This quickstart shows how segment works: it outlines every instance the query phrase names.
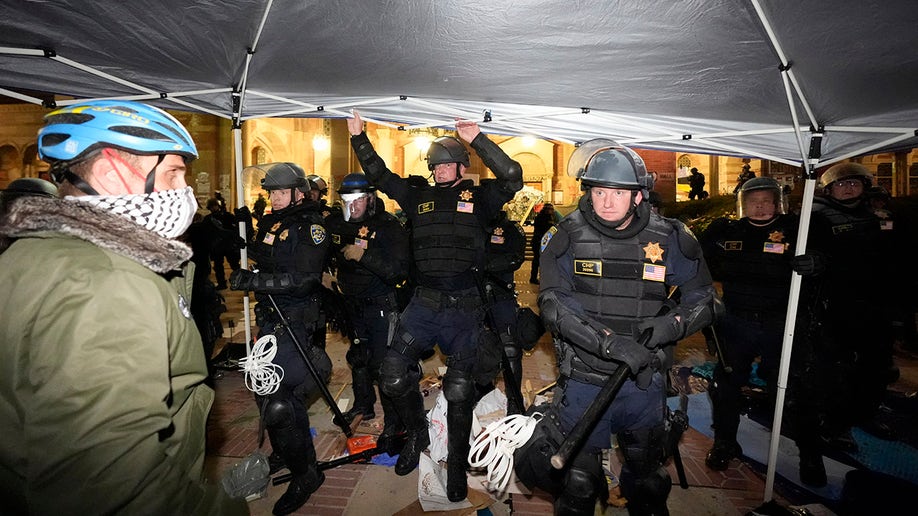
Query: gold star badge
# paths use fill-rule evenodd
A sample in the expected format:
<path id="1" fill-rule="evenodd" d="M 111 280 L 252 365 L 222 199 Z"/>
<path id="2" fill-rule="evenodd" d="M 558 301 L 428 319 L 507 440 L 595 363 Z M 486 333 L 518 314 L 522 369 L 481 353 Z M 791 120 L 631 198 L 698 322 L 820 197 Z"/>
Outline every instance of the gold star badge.
<path id="1" fill-rule="evenodd" d="M 369 232 L 369 228 L 366 226 L 362 226 L 358 231 L 358 236 L 362 237 L 360 238 L 364 238 L 367 236 Z"/>
<path id="2" fill-rule="evenodd" d="M 784 234 L 782 230 L 778 230 L 771 232 L 769 235 L 769 240 L 773 242 L 783 242 L 784 238 Z"/>
<path id="3" fill-rule="evenodd" d="M 663 257 L 664 251 L 657 242 L 651 242 L 643 248 L 645 255 L 645 259 L 649 259 L 653 264 L 657 261 L 662 261 Z"/>
<path id="4" fill-rule="evenodd" d="M 279 238 L 281 241 L 285 241 L 288 236 L 288 234 L 289 230 L 287 229 L 285 229 L 280 233 Z"/>
<path id="5" fill-rule="evenodd" d="M 271 232 L 275 232 L 281 227 L 281 223 L 279 221 L 272 226 L 270 230 Z"/>
<path id="6" fill-rule="evenodd" d="M 468 190 L 465 190 L 460 193 L 460 197 L 463 201 L 467 201 L 471 200 L 473 196 L 472 192 Z"/>
<path id="7" fill-rule="evenodd" d="M 503 229 L 504 228 L 498 227 L 496 229 L 495 227 L 493 234 L 499 236 L 503 235 L 504 232 Z"/>

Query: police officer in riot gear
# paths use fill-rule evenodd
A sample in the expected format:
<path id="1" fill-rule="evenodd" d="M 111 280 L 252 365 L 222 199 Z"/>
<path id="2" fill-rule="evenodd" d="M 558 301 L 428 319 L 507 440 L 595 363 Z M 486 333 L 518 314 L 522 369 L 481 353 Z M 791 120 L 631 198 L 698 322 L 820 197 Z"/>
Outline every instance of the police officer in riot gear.
<path id="1" fill-rule="evenodd" d="M 800 478 L 804 484 L 823 487 L 827 481 L 822 455 L 826 445 L 853 451 L 858 446 L 849 433 L 853 425 L 882 434 L 889 429 L 876 424 L 875 416 L 885 394 L 892 362 L 891 298 L 902 281 L 886 264 L 896 254 L 883 236 L 880 221 L 865 200 L 864 192 L 872 184 L 872 176 L 863 165 L 851 161 L 831 166 L 820 178 L 825 195 L 814 199 L 807 249 L 826 256 L 824 272 L 805 279 L 801 291 L 800 309 L 804 324 L 798 329 L 792 358 L 788 410 L 800 453 Z"/>
<path id="2" fill-rule="evenodd" d="M 281 315 L 288 322 L 299 344 L 323 380 L 327 382 L 331 372 L 331 362 L 324 350 L 311 344 L 313 331 L 325 331 L 317 326 L 322 273 L 329 244 L 323 220 L 316 203 L 305 200 L 309 185 L 302 167 L 292 163 L 282 162 L 264 166 L 266 173 L 261 186 L 268 191 L 272 212 L 261 219 L 255 238 L 248 243 L 249 255 L 256 264 L 256 272 L 242 269 L 231 273 L 230 284 L 232 290 L 253 291 L 257 302 L 255 310 L 259 338 L 271 334 L 277 339 L 274 364 L 281 366 L 284 372 L 279 389 L 271 395 L 255 395 L 273 448 L 271 460 L 273 470 L 286 465 L 293 476 L 287 491 L 279 498 L 273 509 L 274 514 L 288 514 L 297 510 L 324 481 L 324 474 L 317 469 L 317 459 L 310 432 L 307 398 L 320 388 L 287 330 L 281 323 Z M 282 313 L 276 313 L 269 295 Z"/>
<path id="3" fill-rule="evenodd" d="M 378 379 L 379 368 L 386 353 L 390 325 L 398 311 L 395 287 L 407 279 L 409 263 L 408 234 L 395 217 L 385 211 L 381 201 L 376 198 L 376 188 L 370 184 L 363 173 L 352 173 L 344 177 L 338 191 L 342 201 L 342 210 L 329 216 L 326 221 L 332 242 L 332 257 L 337 283 L 344 297 L 348 319 L 352 327 L 351 344 L 346 357 L 351 368 L 354 397 L 354 406 L 343 415 L 350 421 L 360 414 L 364 420 L 374 418 L 376 397 L 374 384 Z M 383 392 L 381 398 L 385 416 L 384 436 L 395 435 L 400 429 L 400 423 L 388 397 Z"/>
<path id="4" fill-rule="evenodd" d="M 453 137 L 439 137 L 431 144 L 426 157 L 436 185 L 413 185 L 389 170 L 373 148 L 363 129 L 363 123 L 356 111 L 348 121 L 352 146 L 371 183 L 399 203 L 408 218 L 412 233 L 413 273 L 417 286 L 414 295 L 402 314 L 380 372 L 380 389 L 393 399 L 393 403 L 409 434 L 395 468 L 398 475 L 406 475 L 417 466 L 420 454 L 430 442 L 419 386 L 420 372 L 417 358 L 436 344 L 447 357 L 448 370 L 443 379 L 443 390 L 448 403 L 448 465 L 447 496 L 452 501 L 464 500 L 467 494 L 466 472 L 472 412 L 476 391 L 472 372 L 477 362 L 477 350 L 483 335 L 483 311 L 474 273 L 484 268 L 488 224 L 522 186 L 522 168 L 483 134 L 474 122 L 456 121 L 457 134 L 471 145 L 483 162 L 496 175 L 496 180 L 479 186 L 461 176 L 470 165 L 469 156 L 463 144 Z"/>
<path id="5" fill-rule="evenodd" d="M 725 218 L 716 219 L 699 238 L 713 277 L 721 282 L 726 313 L 718 323 L 719 336 L 724 353 L 715 368 L 710 394 L 713 408 L 714 443 L 704 462 L 713 470 L 725 470 L 732 458 L 740 456 L 743 451 L 736 439 L 742 404 L 742 387 L 747 384 L 754 359 L 761 356 L 758 374 L 769 385 L 769 395 L 773 406 L 791 277 L 798 222 L 797 217 L 784 214 L 783 189 L 773 178 L 754 177 L 745 181 L 738 190 L 737 205 L 738 221 Z"/>
<path id="6" fill-rule="evenodd" d="M 565 470 L 560 494 L 555 499 L 555 514 L 593 514 L 595 502 L 608 491 L 600 462 L 601 449 L 610 448 L 610 434 L 616 434 L 625 459 L 620 478 L 630 514 L 668 514 L 666 502 L 672 483 L 663 465 L 669 454 L 665 370 L 671 362 L 672 343 L 712 323 L 715 292 L 698 243 L 683 223 L 654 214 L 646 200 L 653 182 L 640 156 L 610 139 L 598 139 L 583 143 L 570 157 L 568 173 L 579 178 L 584 192 L 576 209 L 543 237 L 540 307 L 543 320 L 555 339 L 560 375 L 553 403 L 563 430 L 569 433 L 606 381 L 619 367 L 628 367 L 632 373 Z M 671 287 L 678 287 L 680 301 L 667 312 L 664 308 Z M 638 342 L 638 336 L 648 329 L 653 333 L 644 346 Z"/>

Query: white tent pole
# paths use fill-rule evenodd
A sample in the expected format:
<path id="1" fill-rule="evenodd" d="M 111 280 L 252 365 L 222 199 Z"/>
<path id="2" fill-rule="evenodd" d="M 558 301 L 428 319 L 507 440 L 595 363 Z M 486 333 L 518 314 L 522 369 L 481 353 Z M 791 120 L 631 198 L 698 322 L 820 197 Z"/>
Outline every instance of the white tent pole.
<path id="1" fill-rule="evenodd" d="M 777 455 L 780 442 L 785 396 L 787 388 L 801 281 L 801 276 L 794 271 L 792 275 L 787 309 L 785 317 L 785 326 L 778 376 L 774 416 L 771 432 L 766 480 L 763 496 L 765 502 L 772 501 L 774 481 L 777 465 Z M 786 67 L 781 67 L 781 75 L 787 96 L 789 109 L 792 117 L 800 151 L 807 168 L 805 174 L 806 179 L 797 236 L 795 256 L 805 254 L 813 198 L 815 190 L 815 166 L 821 154 L 822 132 L 812 133 L 808 154 L 804 149 L 802 136 L 793 99 Z"/>
<path id="2" fill-rule="evenodd" d="M 872 151 L 900 141 L 908 139 L 916 136 L 916 132 L 910 132 L 908 133 L 904 133 L 892 138 L 890 138 L 881 142 L 860 148 L 842 155 L 834 157 L 831 161 L 820 163 L 821 166 L 847 159 L 851 157 L 866 154 Z"/>
<path id="3" fill-rule="evenodd" d="M 0 88 L 0 94 L 2 94 L 26 102 L 34 104 L 43 105 L 43 100 L 38 98 L 25 95 L 4 88 Z"/>
<path id="4" fill-rule="evenodd" d="M 234 158 L 236 185 L 236 204 L 237 208 L 242 207 L 245 203 L 242 178 L 243 166 L 242 132 L 240 123 L 234 123 L 233 129 L 234 151 Z M 243 297 L 243 306 L 246 353 L 247 356 L 251 354 L 251 346 L 252 338 L 251 334 L 250 303 L 248 292 Z M 247 248 L 240 249 L 240 265 L 242 269 L 248 269 L 248 265 Z M 239 233 L 242 238 L 248 240 L 252 235 L 246 235 L 246 225 L 245 221 L 239 221 Z"/>

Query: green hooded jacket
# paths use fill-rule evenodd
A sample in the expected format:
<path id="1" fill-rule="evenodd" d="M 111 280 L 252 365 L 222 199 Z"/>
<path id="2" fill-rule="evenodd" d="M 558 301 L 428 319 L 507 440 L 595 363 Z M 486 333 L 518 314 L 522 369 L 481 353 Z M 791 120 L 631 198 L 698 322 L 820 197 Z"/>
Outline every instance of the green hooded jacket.
<path id="1" fill-rule="evenodd" d="M 0 507 L 12 514 L 154 514 L 173 515 L 249 513 L 244 501 L 229 498 L 218 483 L 204 483 L 205 425 L 215 394 L 203 383 L 208 373 L 200 337 L 189 312 L 192 273 L 182 268 L 192 253 L 183 243 L 163 238 L 117 215 L 74 201 L 31 197 L 17 200 L 0 223 L 0 235 L 12 239 L 12 244 L 0 257 L 0 436 Z"/>

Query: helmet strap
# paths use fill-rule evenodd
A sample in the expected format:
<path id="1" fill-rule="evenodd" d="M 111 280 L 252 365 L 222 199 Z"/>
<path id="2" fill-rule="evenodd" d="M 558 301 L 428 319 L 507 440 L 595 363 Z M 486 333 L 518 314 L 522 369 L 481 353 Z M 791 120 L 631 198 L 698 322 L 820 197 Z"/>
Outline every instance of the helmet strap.
<path id="1" fill-rule="evenodd" d="M 68 169 L 66 169 L 61 173 L 62 179 L 70 182 L 75 187 L 88 195 L 95 196 L 100 195 L 92 186 Z"/>

